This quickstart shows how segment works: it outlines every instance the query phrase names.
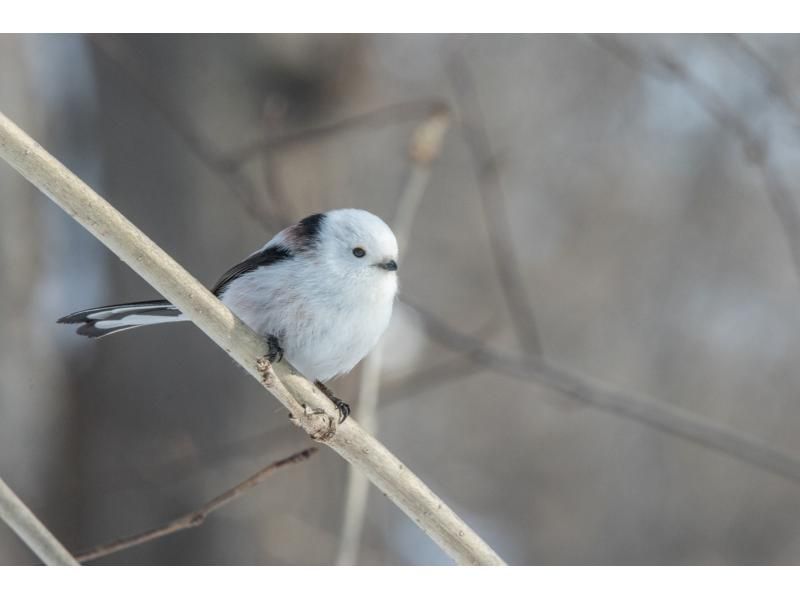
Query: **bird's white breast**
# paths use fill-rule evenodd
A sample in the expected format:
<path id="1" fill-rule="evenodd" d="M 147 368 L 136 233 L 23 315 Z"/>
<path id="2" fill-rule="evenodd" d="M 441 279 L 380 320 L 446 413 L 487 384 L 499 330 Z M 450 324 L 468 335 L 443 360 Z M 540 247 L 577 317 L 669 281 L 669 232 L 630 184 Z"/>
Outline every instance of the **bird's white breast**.
<path id="1" fill-rule="evenodd" d="M 232 311 L 259 334 L 277 336 L 284 351 L 284 356 L 301 373 L 310 379 L 324 381 L 349 371 L 374 347 L 388 326 L 397 289 L 397 277 L 383 272 L 379 276 L 343 284 L 341 280 L 332 280 L 310 274 L 310 270 L 300 267 L 294 259 L 246 274 L 235 280 L 220 298 Z"/>

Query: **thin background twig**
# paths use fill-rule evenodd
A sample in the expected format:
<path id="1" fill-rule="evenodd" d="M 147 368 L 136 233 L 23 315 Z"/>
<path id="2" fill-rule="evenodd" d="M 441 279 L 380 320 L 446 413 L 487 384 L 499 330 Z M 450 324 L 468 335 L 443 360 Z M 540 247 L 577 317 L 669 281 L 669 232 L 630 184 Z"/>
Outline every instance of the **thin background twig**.
<path id="1" fill-rule="evenodd" d="M 98 559 L 157 539 L 184 530 L 202 525 L 211 513 L 242 496 L 249 490 L 260 484 L 273 474 L 286 467 L 306 461 L 320 449 L 311 447 L 274 462 L 263 468 L 250 477 L 205 503 L 200 507 L 163 525 L 80 552 L 75 556 L 79 562 L 86 562 Z"/>

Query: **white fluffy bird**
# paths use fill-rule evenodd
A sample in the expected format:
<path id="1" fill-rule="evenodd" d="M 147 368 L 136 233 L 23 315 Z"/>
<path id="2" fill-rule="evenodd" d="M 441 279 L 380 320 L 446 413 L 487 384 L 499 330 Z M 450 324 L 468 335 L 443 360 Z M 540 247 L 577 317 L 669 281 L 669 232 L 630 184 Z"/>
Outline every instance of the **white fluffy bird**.
<path id="1" fill-rule="evenodd" d="M 349 413 L 349 407 L 333 395 L 322 382 L 349 371 L 375 346 L 388 325 L 397 291 L 397 242 L 390 228 L 378 217 L 364 210 L 340 209 L 310 216 L 280 232 L 262 248 L 226 272 L 211 291 L 251 328 L 269 340 L 272 359 L 284 357 L 301 373 L 317 383 L 338 407 L 342 422 Z M 179 310 L 164 299 L 91 308 L 60 318 L 59 323 L 80 324 L 78 334 L 95 338 L 141 326 L 188 320 Z"/>

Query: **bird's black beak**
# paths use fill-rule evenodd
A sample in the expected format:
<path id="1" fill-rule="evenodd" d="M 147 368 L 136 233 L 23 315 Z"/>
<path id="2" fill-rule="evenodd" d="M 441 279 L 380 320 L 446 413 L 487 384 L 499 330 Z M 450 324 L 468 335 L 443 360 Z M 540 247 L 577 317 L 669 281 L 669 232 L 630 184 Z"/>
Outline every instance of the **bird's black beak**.
<path id="1" fill-rule="evenodd" d="M 390 260 L 385 262 L 376 264 L 379 267 L 385 270 L 390 271 L 395 271 L 399 268 L 395 260 Z"/>

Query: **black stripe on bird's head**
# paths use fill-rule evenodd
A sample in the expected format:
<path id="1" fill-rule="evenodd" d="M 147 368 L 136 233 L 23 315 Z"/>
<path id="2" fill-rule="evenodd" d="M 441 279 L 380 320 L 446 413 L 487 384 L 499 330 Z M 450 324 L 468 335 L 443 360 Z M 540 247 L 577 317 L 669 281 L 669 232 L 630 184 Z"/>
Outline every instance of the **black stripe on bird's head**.
<path id="1" fill-rule="evenodd" d="M 289 229 L 289 241 L 292 247 L 298 250 L 310 249 L 316 247 L 319 242 L 320 232 L 324 221 L 326 217 L 325 214 L 319 213 L 308 216 Z"/>

